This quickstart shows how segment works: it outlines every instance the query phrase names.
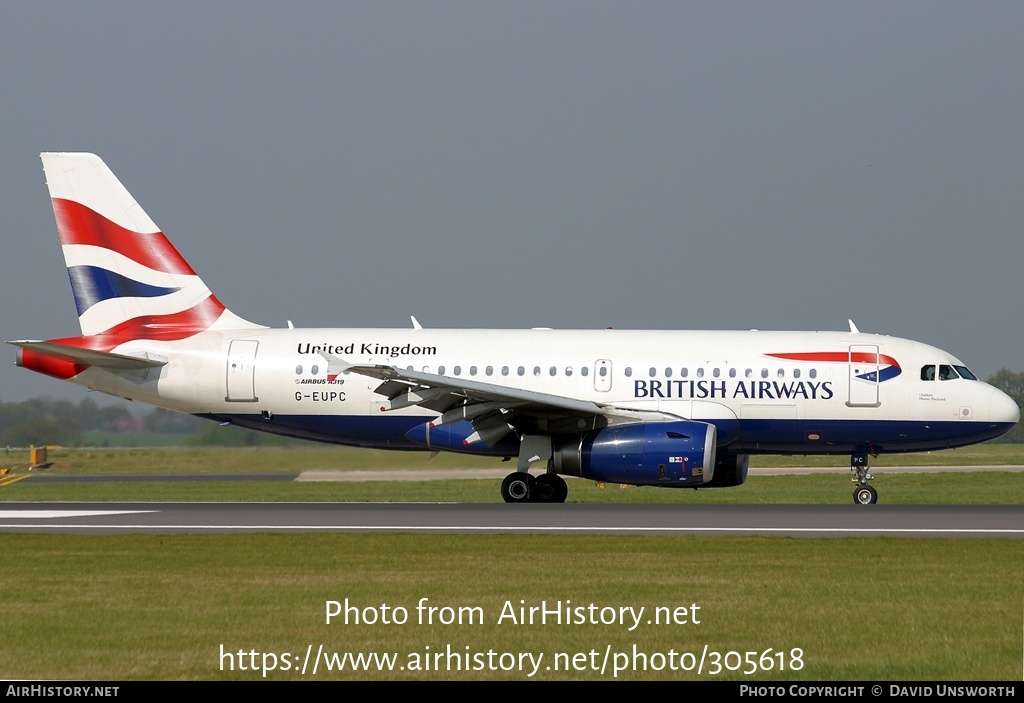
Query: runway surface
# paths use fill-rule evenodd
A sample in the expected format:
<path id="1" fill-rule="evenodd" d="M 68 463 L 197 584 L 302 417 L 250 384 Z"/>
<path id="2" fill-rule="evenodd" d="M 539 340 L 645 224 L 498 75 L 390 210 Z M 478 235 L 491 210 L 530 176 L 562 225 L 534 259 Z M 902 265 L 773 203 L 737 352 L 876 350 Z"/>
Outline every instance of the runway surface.
<path id="1" fill-rule="evenodd" d="M 139 533 L 364 532 L 400 532 L 490 534 L 501 533 L 695 535 L 766 535 L 802 537 L 843 537 L 874 536 L 952 538 L 1024 538 L 1024 506 L 774 505 L 565 505 L 318 503 L 8 503 L 0 503 L 0 532 L 28 532 L 94 534 Z"/>
<path id="2" fill-rule="evenodd" d="M 411 481 L 470 479 L 502 480 L 511 469 L 507 467 L 495 469 L 439 469 L 354 471 L 314 470 L 292 473 L 154 473 L 68 474 L 36 472 L 23 479 L 38 483 L 158 482 L 205 482 L 274 481 L 327 482 Z M 927 473 L 1024 472 L 1024 465 L 926 466 L 874 467 L 871 472 L 878 476 L 905 473 Z M 850 474 L 849 467 L 774 467 L 770 468 L 750 468 L 750 477 L 776 475 L 803 475 L 820 473 L 837 474 Z"/>

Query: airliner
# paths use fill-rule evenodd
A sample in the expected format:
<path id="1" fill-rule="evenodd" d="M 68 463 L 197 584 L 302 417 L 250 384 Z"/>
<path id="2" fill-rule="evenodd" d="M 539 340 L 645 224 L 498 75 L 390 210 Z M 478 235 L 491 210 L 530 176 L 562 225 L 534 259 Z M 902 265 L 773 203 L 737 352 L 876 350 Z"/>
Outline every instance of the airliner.
<path id="1" fill-rule="evenodd" d="M 413 318 L 408 329 L 273 329 L 241 319 L 222 304 L 98 156 L 86 153 L 41 154 L 82 334 L 53 340 L 17 340 L 19 366 L 109 394 L 255 430 L 335 444 L 398 450 L 451 451 L 517 461 L 499 489 L 506 503 L 565 502 L 569 490 L 563 476 L 630 485 L 701 489 L 737 486 L 746 482 L 750 456 L 760 454 L 849 455 L 856 504 L 875 504 L 870 462 L 881 454 L 939 450 L 986 441 L 1011 430 L 1021 411 L 1010 397 L 980 380 L 957 358 L 938 348 L 906 339 L 860 332 L 853 323 L 842 332 L 429 329 Z"/>

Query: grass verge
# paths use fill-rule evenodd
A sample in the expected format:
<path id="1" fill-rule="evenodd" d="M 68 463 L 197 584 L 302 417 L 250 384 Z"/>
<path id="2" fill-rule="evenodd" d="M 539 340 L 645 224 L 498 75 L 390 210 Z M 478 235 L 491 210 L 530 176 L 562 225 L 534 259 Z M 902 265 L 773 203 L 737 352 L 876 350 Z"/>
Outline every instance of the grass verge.
<path id="1" fill-rule="evenodd" d="M 875 680 L 1021 679 L 1022 547 L 1020 541 L 865 539 L 826 540 L 742 537 L 616 537 L 408 535 L 257 535 L 95 536 L 6 534 L 0 557 L 0 592 L 4 593 L 0 635 L 8 654 L 0 665 L 0 679 L 259 679 L 260 672 L 221 670 L 221 650 L 303 655 L 309 645 L 331 652 L 394 652 L 405 671 L 319 671 L 317 679 L 527 679 L 526 671 L 409 670 L 415 655 L 445 651 L 543 654 L 538 679 L 612 679 L 611 660 L 604 674 L 589 668 L 595 650 L 598 668 L 606 650 L 630 655 L 620 679 L 744 678 L 739 672 L 713 675 L 651 669 L 657 653 L 750 651 L 801 652 L 799 670 L 758 672 L 754 679 Z M 632 631 L 616 624 L 498 624 L 506 600 L 515 608 L 567 600 L 576 606 L 645 607 L 642 623 Z M 360 607 L 403 606 L 410 614 L 406 625 L 325 623 L 325 601 L 347 599 Z M 418 624 L 416 606 L 422 597 L 434 606 L 479 608 L 482 623 Z M 684 606 L 699 605 L 700 624 L 646 624 L 652 608 Z M 576 660 L 583 669 L 553 670 L 556 653 L 584 654 Z M 303 678 L 294 671 L 268 673 L 268 679 Z M 647 654 L 648 670 L 632 654 Z"/>

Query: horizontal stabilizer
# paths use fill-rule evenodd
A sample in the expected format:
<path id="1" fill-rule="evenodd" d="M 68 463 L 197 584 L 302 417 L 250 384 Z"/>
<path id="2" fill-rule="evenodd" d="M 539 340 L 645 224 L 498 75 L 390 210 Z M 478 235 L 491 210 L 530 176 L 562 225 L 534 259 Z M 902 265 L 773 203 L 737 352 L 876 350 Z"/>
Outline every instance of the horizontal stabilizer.
<path id="1" fill-rule="evenodd" d="M 168 363 L 166 359 L 147 358 L 101 351 L 45 341 L 22 340 L 9 342 L 10 344 L 69 362 L 90 366 L 120 370 L 135 370 L 163 366 Z"/>

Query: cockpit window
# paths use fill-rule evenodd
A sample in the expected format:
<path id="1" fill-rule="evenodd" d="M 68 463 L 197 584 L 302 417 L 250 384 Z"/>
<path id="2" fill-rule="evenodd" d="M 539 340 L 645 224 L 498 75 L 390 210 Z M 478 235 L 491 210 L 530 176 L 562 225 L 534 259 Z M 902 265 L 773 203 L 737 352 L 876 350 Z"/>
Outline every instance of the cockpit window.
<path id="1" fill-rule="evenodd" d="M 951 380 L 959 378 L 959 376 L 954 368 L 950 365 L 943 364 L 939 366 L 939 380 L 945 381 L 946 380 Z"/>
<path id="2" fill-rule="evenodd" d="M 961 377 L 965 379 L 972 380 L 978 380 L 977 378 L 967 367 L 963 366 L 955 365 L 954 367 Z"/>
<path id="3" fill-rule="evenodd" d="M 927 365 L 921 368 L 921 380 L 926 381 L 931 381 L 935 380 L 935 365 Z"/>

